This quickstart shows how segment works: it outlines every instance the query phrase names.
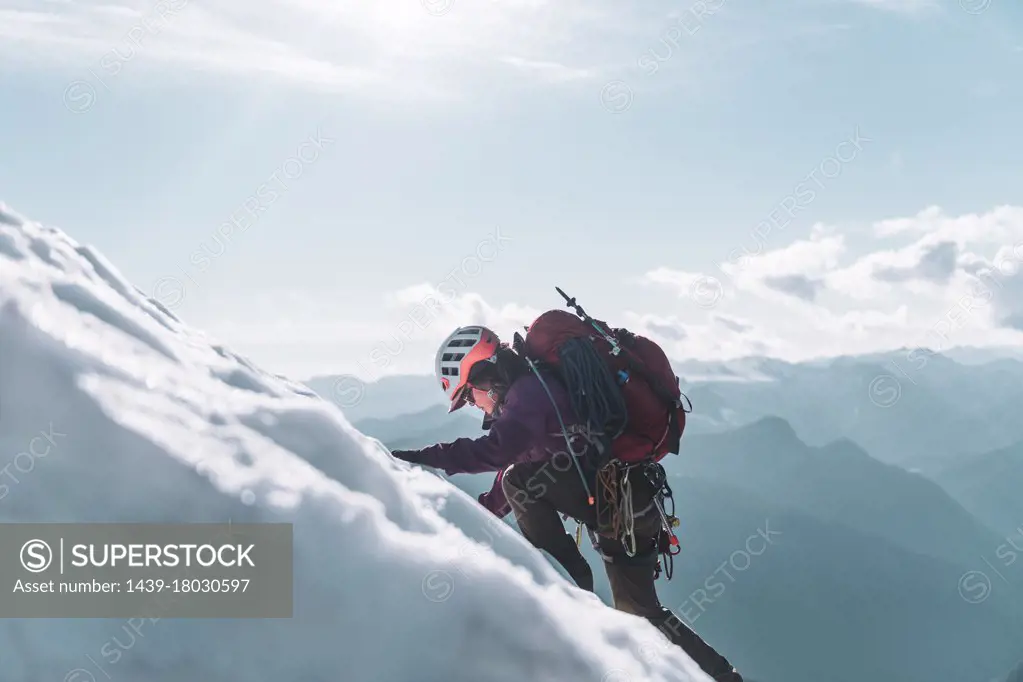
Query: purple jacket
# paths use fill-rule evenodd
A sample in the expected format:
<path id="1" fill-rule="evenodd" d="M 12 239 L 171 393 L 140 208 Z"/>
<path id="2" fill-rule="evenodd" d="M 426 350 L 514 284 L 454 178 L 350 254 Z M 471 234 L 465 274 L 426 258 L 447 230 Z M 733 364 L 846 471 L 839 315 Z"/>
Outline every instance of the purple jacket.
<path id="1" fill-rule="evenodd" d="M 502 479 L 505 471 L 511 464 L 551 460 L 556 455 L 566 453 L 568 449 L 558 417 L 540 380 L 533 374 L 528 374 L 515 382 L 509 389 L 502 406 L 487 435 L 475 439 L 465 438 L 424 448 L 416 452 L 413 461 L 429 466 L 443 469 L 449 474 L 499 472 L 490 491 L 480 496 L 479 502 L 495 514 L 503 518 L 511 509 L 502 489 Z M 580 454 L 585 444 L 585 426 L 579 423 L 566 390 L 557 379 L 545 374 L 543 379 L 555 401 L 570 435 L 573 450 Z"/>

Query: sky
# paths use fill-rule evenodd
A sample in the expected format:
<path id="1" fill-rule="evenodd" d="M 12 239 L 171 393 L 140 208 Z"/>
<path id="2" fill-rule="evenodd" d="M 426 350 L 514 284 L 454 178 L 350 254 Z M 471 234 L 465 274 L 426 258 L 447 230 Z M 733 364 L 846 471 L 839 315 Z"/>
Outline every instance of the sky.
<path id="1" fill-rule="evenodd" d="M 456 325 L 484 323 L 505 337 L 562 302 L 554 287 L 561 286 L 595 316 L 652 336 L 676 358 L 727 358 L 755 354 L 791 359 L 924 345 L 1023 344 L 1023 67 L 1023 6 L 1003 0 L 701 0 L 634 2 L 603 0 L 388 0 L 333 3 L 314 0 L 0 0 L 0 202 L 101 251 L 126 277 L 187 322 L 274 372 L 297 378 L 348 372 L 367 378 L 395 372 L 430 373 L 437 345 Z"/>

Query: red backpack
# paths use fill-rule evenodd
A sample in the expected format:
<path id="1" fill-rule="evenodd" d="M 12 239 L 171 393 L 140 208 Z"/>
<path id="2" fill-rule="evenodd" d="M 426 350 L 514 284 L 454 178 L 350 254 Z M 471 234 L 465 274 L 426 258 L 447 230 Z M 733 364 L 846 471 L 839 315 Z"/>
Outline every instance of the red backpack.
<path id="1" fill-rule="evenodd" d="M 685 408 L 679 382 L 664 351 L 654 341 L 621 328 L 610 328 L 602 321 L 591 318 L 560 289 L 556 288 L 577 315 L 561 310 L 550 310 L 539 316 L 528 328 L 524 339 L 516 333 L 516 345 L 524 356 L 553 369 L 566 385 L 579 417 L 587 421 L 590 428 L 606 435 L 610 440 L 610 455 L 605 459 L 617 459 L 625 463 L 659 460 L 669 453 L 678 453 L 691 403 Z"/>

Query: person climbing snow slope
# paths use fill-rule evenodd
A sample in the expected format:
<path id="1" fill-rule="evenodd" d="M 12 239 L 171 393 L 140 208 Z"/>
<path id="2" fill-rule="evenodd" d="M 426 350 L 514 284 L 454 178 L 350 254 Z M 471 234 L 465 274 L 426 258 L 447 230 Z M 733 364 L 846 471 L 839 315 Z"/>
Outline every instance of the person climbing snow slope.
<path id="1" fill-rule="evenodd" d="M 592 570 L 578 548 L 577 540 L 566 532 L 561 513 L 585 525 L 595 549 L 603 556 L 615 608 L 647 619 L 717 682 L 742 682 L 742 678 L 730 663 L 659 601 L 654 582 L 660 571 L 659 553 L 667 553 L 674 537 L 657 497 L 664 484 L 662 467 L 649 461 L 616 473 L 619 480 L 607 480 L 609 468 L 598 468 L 599 452 L 607 450 L 608 440 L 579 416 L 569 392 L 558 373 L 516 351 L 485 326 L 465 326 L 451 333 L 438 350 L 435 365 L 437 379 L 449 400 L 449 413 L 469 404 L 483 410 L 485 435 L 476 439 L 464 438 L 419 449 L 393 451 L 395 458 L 444 470 L 449 474 L 498 472 L 491 490 L 479 496 L 479 503 L 501 518 L 512 512 L 524 537 L 536 547 L 549 553 L 583 590 L 594 591 Z M 594 492 L 603 500 L 617 492 L 615 511 L 626 511 L 625 518 L 610 512 L 595 499 Z M 516 347 L 524 341 L 516 334 Z"/>

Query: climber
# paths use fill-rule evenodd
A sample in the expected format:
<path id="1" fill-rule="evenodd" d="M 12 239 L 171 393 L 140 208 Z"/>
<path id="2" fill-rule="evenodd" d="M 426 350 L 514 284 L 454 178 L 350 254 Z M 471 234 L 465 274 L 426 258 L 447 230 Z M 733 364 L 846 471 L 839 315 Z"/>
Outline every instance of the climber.
<path id="1" fill-rule="evenodd" d="M 737 670 L 667 608 L 662 607 L 655 590 L 659 536 L 663 522 L 651 503 L 657 490 L 642 476 L 633 481 L 631 507 L 635 512 L 632 533 L 637 551 L 630 557 L 619 537 L 596 533 L 598 522 L 590 493 L 598 487 L 597 472 L 586 455 L 597 440 L 575 414 L 569 394 L 554 374 L 531 368 L 529 362 L 482 325 L 457 328 L 441 345 L 435 361 L 436 376 L 449 401 L 449 413 L 469 404 L 483 410 L 485 435 L 475 439 L 465 438 L 420 449 L 393 451 L 395 457 L 407 462 L 443 469 L 449 474 L 498 472 L 491 490 L 480 495 L 478 501 L 499 518 L 513 512 L 524 538 L 556 559 L 581 589 L 594 591 L 593 575 L 574 538 L 566 532 L 559 512 L 585 525 L 603 557 L 615 608 L 647 619 L 718 682 L 743 682 Z"/>

